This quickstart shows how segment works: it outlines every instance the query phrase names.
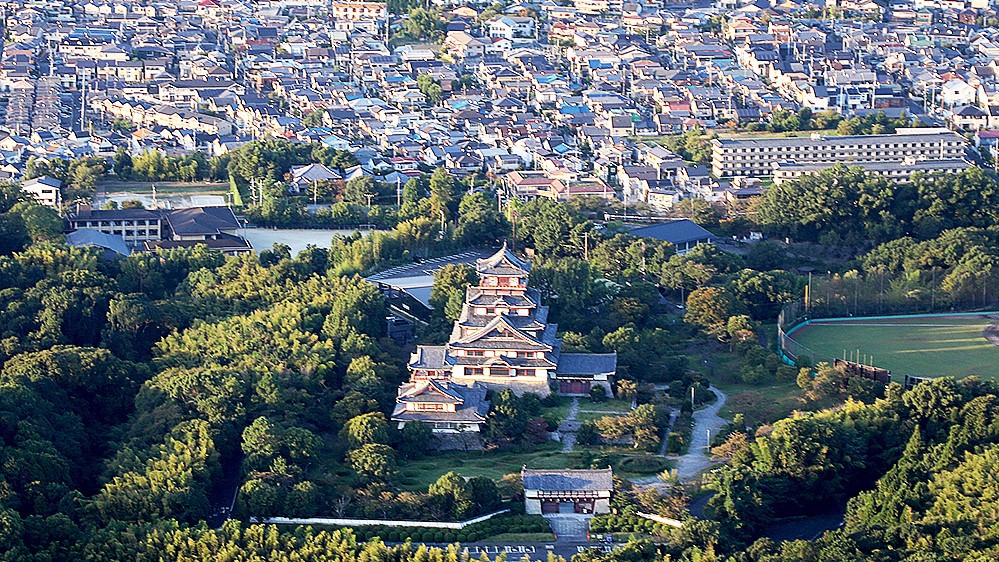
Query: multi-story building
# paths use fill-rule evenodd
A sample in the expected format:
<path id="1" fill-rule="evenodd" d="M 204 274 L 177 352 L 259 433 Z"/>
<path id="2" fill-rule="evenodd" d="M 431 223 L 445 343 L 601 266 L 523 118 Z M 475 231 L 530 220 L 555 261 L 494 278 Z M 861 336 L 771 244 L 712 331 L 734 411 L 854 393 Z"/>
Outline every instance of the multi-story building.
<path id="1" fill-rule="evenodd" d="M 585 394 L 596 384 L 611 392 L 610 382 L 616 371 L 616 354 L 561 353 L 562 340 L 556 337 L 557 324 L 548 323 L 548 307 L 540 304 L 540 291 L 528 287 L 530 263 L 519 259 L 505 245 L 494 256 L 476 261 L 476 268 L 480 277 L 480 284 L 468 288 L 465 302 L 459 317 L 456 321 L 448 344 L 441 346 L 418 346 L 408 365 L 413 380 L 445 380 L 454 383 L 474 386 L 477 382 L 496 389 L 510 388 L 519 393 L 534 392 L 543 395 L 550 394 L 552 384 L 563 394 Z"/>
<path id="2" fill-rule="evenodd" d="M 61 181 L 57 179 L 47 176 L 43 176 L 27 180 L 21 186 L 21 190 L 30 195 L 41 204 L 53 208 L 57 208 L 62 205 L 61 188 Z"/>
<path id="3" fill-rule="evenodd" d="M 90 229 L 109 234 L 119 236 L 131 247 L 140 246 L 147 241 L 160 240 L 162 236 L 162 228 L 163 216 L 162 212 L 142 209 L 117 209 L 111 210 L 93 209 L 88 205 L 80 205 L 76 211 L 69 214 L 66 219 L 69 225 L 69 230 Z"/>
<path id="4" fill-rule="evenodd" d="M 623 0 L 575 0 L 574 4 L 577 11 L 581 14 L 588 15 L 621 14 L 623 9 Z"/>
<path id="5" fill-rule="evenodd" d="M 486 399 L 487 389 L 481 384 L 466 386 L 441 380 L 419 380 L 404 384 L 400 387 L 395 408 L 391 417 L 401 430 L 407 423 L 417 422 L 429 424 L 433 432 L 440 434 L 460 433 L 464 432 L 479 433 L 488 413 L 490 404 Z"/>
<path id="6" fill-rule="evenodd" d="M 76 211 L 69 213 L 66 219 L 69 231 L 89 229 L 111 235 L 120 236 L 129 247 L 147 250 L 193 247 L 202 244 L 230 255 L 249 253 L 253 247 L 236 233 L 240 224 L 229 207 L 198 207 L 172 210 L 122 209 L 93 209 L 88 205 L 79 205 Z"/>
<path id="7" fill-rule="evenodd" d="M 884 177 L 889 180 L 896 183 L 908 183 L 913 173 L 920 172 L 927 174 L 950 173 L 957 173 L 968 168 L 970 164 L 967 160 L 962 159 L 948 160 L 928 160 L 920 161 L 911 159 L 900 162 L 852 162 L 849 166 L 859 166 L 869 173 Z M 775 185 L 795 180 L 803 176 L 815 174 L 831 166 L 824 164 L 811 164 L 781 163 L 776 165 L 773 174 L 773 180 Z"/>
<path id="8" fill-rule="evenodd" d="M 346 0 L 331 2 L 328 6 L 332 17 L 337 20 L 355 21 L 366 20 L 387 20 L 387 4 L 383 2 L 373 2 Z"/>
<path id="9" fill-rule="evenodd" d="M 814 134 L 810 137 L 736 139 L 716 139 L 712 141 L 712 174 L 717 177 L 754 177 L 774 175 L 775 165 L 783 163 L 833 165 L 837 164 L 902 162 L 908 158 L 918 161 L 933 160 L 962 160 L 967 142 L 962 136 L 943 128 L 916 128 L 912 129 L 900 129 L 894 134 L 826 137 Z"/>

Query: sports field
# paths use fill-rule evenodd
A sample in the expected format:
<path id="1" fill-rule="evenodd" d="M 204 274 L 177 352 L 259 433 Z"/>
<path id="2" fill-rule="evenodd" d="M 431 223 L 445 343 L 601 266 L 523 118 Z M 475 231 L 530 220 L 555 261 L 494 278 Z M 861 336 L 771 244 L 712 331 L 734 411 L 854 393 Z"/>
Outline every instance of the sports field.
<path id="1" fill-rule="evenodd" d="M 831 357 L 852 359 L 858 355 L 872 359 L 866 363 L 891 370 L 893 379 L 900 381 L 904 374 L 927 377 L 979 375 L 983 377 L 999 380 L 999 347 L 985 338 L 985 330 L 991 325 L 999 324 L 999 313 L 978 315 L 903 317 L 868 319 L 818 320 L 789 334 L 790 338 L 813 351 L 816 360 L 827 360 Z"/>

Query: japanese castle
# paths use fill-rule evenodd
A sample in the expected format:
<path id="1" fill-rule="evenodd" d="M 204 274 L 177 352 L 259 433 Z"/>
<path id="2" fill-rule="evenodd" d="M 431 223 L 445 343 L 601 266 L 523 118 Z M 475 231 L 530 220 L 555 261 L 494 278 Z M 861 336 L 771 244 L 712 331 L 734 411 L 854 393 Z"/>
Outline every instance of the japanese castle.
<path id="1" fill-rule="evenodd" d="M 504 245 L 495 255 L 475 262 L 480 284 L 468 288 L 462 310 L 454 325 L 448 344 L 441 346 L 418 346 L 408 364 L 412 382 L 401 386 L 397 408 L 391 419 L 401 424 L 416 419 L 431 423 L 437 433 L 454 430 L 455 423 L 435 424 L 434 415 L 438 412 L 451 419 L 454 405 L 429 405 L 433 395 L 445 400 L 442 391 L 446 391 L 452 404 L 457 395 L 479 394 L 471 390 L 480 387 L 496 390 L 508 388 L 519 394 L 530 391 L 545 397 L 555 389 L 562 394 L 587 394 L 594 385 L 604 386 L 610 394 L 610 383 L 616 371 L 616 354 L 561 353 L 561 339 L 556 337 L 557 324 L 548 323 L 548 307 L 540 304 L 540 291 L 527 287 L 531 265 L 514 254 Z M 461 420 L 462 430 L 477 431 L 479 425 L 466 418 Z M 437 381 L 435 385 L 415 384 L 423 381 Z M 426 395 L 418 398 L 415 393 Z"/>

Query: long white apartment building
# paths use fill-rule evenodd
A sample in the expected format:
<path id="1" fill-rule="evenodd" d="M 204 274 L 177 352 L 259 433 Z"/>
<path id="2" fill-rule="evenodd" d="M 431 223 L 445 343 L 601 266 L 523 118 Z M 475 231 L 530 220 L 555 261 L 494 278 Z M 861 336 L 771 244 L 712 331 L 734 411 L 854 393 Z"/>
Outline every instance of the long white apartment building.
<path id="1" fill-rule="evenodd" d="M 847 165 L 861 167 L 865 172 L 883 177 L 894 183 L 901 184 L 910 183 L 914 173 L 921 172 L 929 175 L 958 173 L 970 167 L 970 162 L 964 159 L 944 160 L 915 160 L 910 158 L 899 162 L 852 162 Z M 773 173 L 774 185 L 779 185 L 785 182 L 796 180 L 804 176 L 817 174 L 831 166 L 827 164 L 812 164 L 780 163 L 775 166 Z"/>
<path id="2" fill-rule="evenodd" d="M 712 174 L 716 177 L 771 177 L 778 164 L 828 165 L 862 163 L 880 163 L 940 160 L 963 160 L 967 143 L 963 137 L 944 128 L 904 128 L 893 134 L 877 135 L 833 136 L 828 137 L 815 134 L 808 137 L 760 138 L 740 139 L 713 139 L 712 144 Z"/>

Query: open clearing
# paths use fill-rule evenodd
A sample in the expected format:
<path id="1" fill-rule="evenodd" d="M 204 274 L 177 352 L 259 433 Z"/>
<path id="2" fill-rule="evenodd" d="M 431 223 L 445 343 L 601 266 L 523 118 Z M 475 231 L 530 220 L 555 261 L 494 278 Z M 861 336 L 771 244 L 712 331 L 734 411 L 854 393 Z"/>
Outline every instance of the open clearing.
<path id="1" fill-rule="evenodd" d="M 818 320 L 789 334 L 791 338 L 814 352 L 817 357 L 843 357 L 843 353 L 872 357 L 874 366 L 890 369 L 894 380 L 901 381 L 904 374 L 927 377 L 980 375 L 985 378 L 999 379 L 999 346 L 993 345 L 983 335 L 989 325 L 999 323 L 999 315 L 993 314 L 941 316 L 875 318 L 861 318 L 831 321 Z"/>

